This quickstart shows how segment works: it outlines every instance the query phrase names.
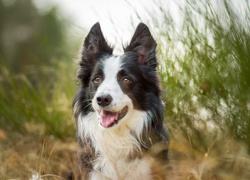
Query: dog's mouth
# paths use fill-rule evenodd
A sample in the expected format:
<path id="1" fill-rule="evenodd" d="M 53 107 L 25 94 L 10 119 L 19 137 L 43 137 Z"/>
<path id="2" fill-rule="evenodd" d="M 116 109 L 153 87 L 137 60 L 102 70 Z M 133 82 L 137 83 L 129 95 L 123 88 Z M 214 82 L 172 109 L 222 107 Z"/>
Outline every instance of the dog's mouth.
<path id="1" fill-rule="evenodd" d="M 100 117 L 100 122 L 101 126 L 105 127 L 103 128 L 107 128 L 111 127 L 119 122 L 119 120 L 120 120 L 127 114 L 128 110 L 128 106 L 125 106 L 123 109 L 118 112 L 114 112 L 105 110 L 101 110 L 99 111 Z"/>

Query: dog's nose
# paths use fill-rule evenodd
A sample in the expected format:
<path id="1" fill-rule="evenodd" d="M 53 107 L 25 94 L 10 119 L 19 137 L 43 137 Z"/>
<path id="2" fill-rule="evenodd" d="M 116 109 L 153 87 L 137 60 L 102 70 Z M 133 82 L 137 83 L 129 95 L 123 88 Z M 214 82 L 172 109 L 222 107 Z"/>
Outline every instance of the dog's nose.
<path id="1" fill-rule="evenodd" d="M 98 105 L 103 107 L 107 106 L 111 103 L 113 99 L 112 98 L 109 94 L 103 94 L 101 95 L 96 98 L 97 102 Z"/>

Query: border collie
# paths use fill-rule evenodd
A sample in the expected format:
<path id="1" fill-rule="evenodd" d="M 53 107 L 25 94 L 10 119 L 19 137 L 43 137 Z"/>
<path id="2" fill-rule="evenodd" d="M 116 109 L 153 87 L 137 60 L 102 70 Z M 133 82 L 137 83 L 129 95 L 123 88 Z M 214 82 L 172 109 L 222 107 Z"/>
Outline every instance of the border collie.
<path id="1" fill-rule="evenodd" d="M 80 83 L 80 87 L 73 102 L 74 111 L 77 127 L 77 135 L 82 151 L 81 157 L 82 169 L 86 172 L 83 178 L 100 180 L 105 179 L 142 179 L 144 180 L 157 178 L 165 172 L 158 172 L 167 161 L 168 145 L 169 140 L 167 131 L 164 126 L 164 106 L 160 97 L 161 93 L 159 84 L 159 80 L 156 69 L 157 65 L 156 52 L 156 43 L 149 30 L 145 24 L 140 23 L 136 29 L 131 41 L 128 46 L 124 48 L 124 54 L 121 56 L 116 56 L 112 54 L 113 48 L 109 46 L 104 37 L 101 30 L 100 24 L 96 23 L 91 29 L 84 41 L 79 63 L 80 67 L 77 77 Z"/>

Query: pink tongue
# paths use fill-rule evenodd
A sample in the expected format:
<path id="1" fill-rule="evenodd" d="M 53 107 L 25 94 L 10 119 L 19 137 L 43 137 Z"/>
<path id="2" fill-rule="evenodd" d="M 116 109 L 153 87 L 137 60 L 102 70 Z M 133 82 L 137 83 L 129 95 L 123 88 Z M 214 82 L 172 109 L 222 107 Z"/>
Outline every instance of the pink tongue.
<path id="1" fill-rule="evenodd" d="M 111 112 L 102 110 L 100 114 L 101 115 L 100 119 L 101 121 L 101 125 L 106 128 L 108 128 L 114 121 L 118 119 L 118 113 Z"/>

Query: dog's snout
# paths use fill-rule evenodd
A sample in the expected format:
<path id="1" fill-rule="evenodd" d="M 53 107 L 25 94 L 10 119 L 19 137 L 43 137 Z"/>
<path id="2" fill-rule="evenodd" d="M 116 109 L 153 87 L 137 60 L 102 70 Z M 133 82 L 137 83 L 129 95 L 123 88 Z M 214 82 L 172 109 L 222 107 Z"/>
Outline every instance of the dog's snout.
<path id="1" fill-rule="evenodd" d="M 97 102 L 98 105 L 103 107 L 107 106 L 111 103 L 113 99 L 112 98 L 109 94 L 103 94 L 101 95 L 96 98 Z"/>

